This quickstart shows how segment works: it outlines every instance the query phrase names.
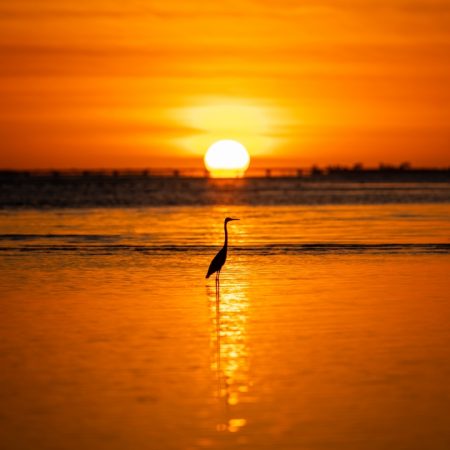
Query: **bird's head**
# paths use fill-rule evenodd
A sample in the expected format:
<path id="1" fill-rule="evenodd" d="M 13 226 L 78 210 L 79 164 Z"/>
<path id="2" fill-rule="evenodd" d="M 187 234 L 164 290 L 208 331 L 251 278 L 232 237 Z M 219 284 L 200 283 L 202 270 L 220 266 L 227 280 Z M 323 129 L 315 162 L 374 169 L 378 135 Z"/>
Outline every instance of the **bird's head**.
<path id="1" fill-rule="evenodd" d="M 226 218 L 225 219 L 225 223 L 227 223 L 231 221 L 239 220 L 241 219 L 236 218 L 232 218 L 228 217 Z"/>

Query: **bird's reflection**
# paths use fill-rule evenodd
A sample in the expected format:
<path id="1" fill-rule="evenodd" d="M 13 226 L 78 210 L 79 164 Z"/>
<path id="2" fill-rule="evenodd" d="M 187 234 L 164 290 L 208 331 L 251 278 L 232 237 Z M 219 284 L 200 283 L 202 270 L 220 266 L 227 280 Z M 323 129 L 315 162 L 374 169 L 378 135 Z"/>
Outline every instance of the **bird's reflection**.
<path id="1" fill-rule="evenodd" d="M 218 431 L 226 431 L 235 432 L 240 430 L 247 423 L 238 405 L 248 400 L 249 384 L 248 349 L 247 344 L 247 322 L 248 302 L 242 285 L 229 286 L 228 284 L 223 289 L 218 283 L 216 289 L 208 288 L 208 295 L 210 303 L 212 325 L 211 341 L 214 351 L 214 356 L 211 366 L 217 377 L 217 397 L 223 405 L 222 411 L 224 415 L 217 427 Z"/>

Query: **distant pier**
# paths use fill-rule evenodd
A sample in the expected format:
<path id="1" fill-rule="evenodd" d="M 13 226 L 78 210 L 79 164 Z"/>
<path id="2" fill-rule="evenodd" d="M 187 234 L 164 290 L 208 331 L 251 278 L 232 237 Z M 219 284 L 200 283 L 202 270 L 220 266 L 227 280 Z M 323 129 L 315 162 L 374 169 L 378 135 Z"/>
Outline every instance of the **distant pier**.
<path id="1" fill-rule="evenodd" d="M 249 169 L 245 174 L 245 178 L 263 178 L 267 179 L 294 178 L 302 179 L 306 181 L 373 182 L 450 182 L 450 167 L 444 168 L 416 168 L 407 163 L 403 163 L 397 166 L 381 164 L 377 167 L 363 167 L 360 163 L 352 166 L 332 166 L 292 167 L 286 168 L 280 167 L 270 168 L 258 167 Z M 10 170 L 4 169 L 0 171 L 0 180 L 7 181 L 21 180 L 31 178 L 51 180 L 74 179 L 106 179 L 167 178 L 210 178 L 208 171 L 201 168 L 146 168 L 142 169 L 82 169 Z"/>

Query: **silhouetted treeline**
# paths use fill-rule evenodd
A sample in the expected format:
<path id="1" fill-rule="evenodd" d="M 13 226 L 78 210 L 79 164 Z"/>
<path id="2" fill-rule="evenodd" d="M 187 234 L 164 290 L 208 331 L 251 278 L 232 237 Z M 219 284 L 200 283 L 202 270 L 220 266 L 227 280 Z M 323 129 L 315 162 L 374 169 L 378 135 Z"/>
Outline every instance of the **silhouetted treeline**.
<path id="1" fill-rule="evenodd" d="M 313 166 L 309 172 L 303 173 L 304 176 L 319 180 L 338 181 L 365 182 L 450 182 L 450 167 L 446 168 L 413 168 L 410 163 L 406 162 L 399 165 L 380 164 L 377 168 L 365 168 L 360 162 L 350 167 L 337 165 L 323 167 Z"/>

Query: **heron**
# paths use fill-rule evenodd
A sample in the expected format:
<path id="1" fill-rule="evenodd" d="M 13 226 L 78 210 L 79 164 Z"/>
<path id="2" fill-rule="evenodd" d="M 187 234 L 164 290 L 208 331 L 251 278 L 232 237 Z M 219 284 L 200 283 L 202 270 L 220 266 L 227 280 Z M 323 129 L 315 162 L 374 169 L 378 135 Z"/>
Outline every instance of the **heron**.
<path id="1" fill-rule="evenodd" d="M 222 268 L 226 261 L 227 253 L 228 241 L 228 237 L 227 224 L 231 221 L 239 220 L 241 219 L 227 217 L 224 221 L 224 229 L 225 237 L 224 244 L 222 248 L 216 255 L 211 262 L 207 273 L 205 278 L 209 278 L 212 274 L 216 273 L 216 287 L 219 283 L 220 272 Z"/>

